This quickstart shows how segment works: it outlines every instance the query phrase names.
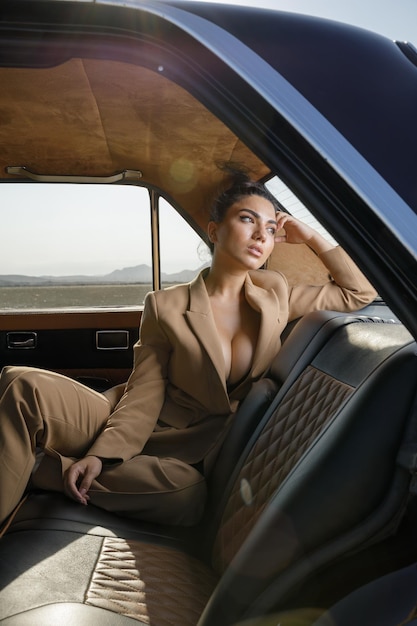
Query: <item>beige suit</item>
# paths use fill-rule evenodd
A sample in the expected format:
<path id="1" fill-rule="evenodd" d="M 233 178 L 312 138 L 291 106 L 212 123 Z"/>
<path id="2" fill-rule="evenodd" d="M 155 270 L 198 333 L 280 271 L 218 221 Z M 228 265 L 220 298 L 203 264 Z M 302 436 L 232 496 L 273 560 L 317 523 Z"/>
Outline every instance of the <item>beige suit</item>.
<path id="1" fill-rule="evenodd" d="M 92 453 L 105 461 L 103 472 L 93 484 L 90 494 L 92 502 L 100 506 L 145 519 L 185 524 L 194 523 L 201 513 L 204 504 L 205 490 L 204 477 L 192 465 L 208 459 L 212 460 L 225 432 L 225 427 L 254 382 L 265 374 L 280 345 L 280 336 L 288 321 L 316 309 L 354 310 L 366 305 L 375 297 L 375 292 L 346 254 L 338 247 L 321 256 L 334 280 L 323 286 L 296 286 L 290 289 L 284 277 L 277 272 L 261 271 L 250 272 L 245 283 L 246 300 L 260 315 L 259 335 L 251 369 L 240 383 L 228 392 L 223 356 L 202 273 L 191 283 L 148 294 L 142 316 L 140 338 L 134 349 L 134 369 L 116 406 L 104 396 L 56 374 L 28 368 L 5 368 L 0 379 L 0 444 L 5 451 L 0 467 L 0 519 L 6 515 L 20 498 L 33 466 L 34 449 L 37 444 L 48 452 L 33 478 L 36 486 L 62 490 L 62 474 L 74 459 Z M 63 470 L 52 467 L 59 459 Z"/>

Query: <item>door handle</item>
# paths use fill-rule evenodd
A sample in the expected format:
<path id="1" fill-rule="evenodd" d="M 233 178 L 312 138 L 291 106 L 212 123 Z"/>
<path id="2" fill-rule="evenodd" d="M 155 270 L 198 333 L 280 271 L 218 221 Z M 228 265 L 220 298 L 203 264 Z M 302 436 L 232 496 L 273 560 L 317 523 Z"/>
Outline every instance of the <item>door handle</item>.
<path id="1" fill-rule="evenodd" d="M 29 332 L 11 332 L 7 333 L 7 349 L 32 349 L 36 348 L 37 344 L 37 333 L 31 331 Z"/>

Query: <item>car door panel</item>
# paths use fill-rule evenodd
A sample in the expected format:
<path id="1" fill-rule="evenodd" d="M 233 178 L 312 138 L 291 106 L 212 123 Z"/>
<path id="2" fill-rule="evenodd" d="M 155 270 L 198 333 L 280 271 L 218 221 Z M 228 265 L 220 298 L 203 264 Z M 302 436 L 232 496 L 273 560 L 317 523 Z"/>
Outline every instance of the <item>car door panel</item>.
<path id="1" fill-rule="evenodd" d="M 116 311 L 53 312 L 22 314 L 1 314 L 0 319 L 0 366 L 13 365 L 21 365 L 45 368 L 67 375 L 101 391 L 126 380 L 130 373 L 133 361 L 133 346 L 138 338 L 141 311 L 131 309 Z"/>

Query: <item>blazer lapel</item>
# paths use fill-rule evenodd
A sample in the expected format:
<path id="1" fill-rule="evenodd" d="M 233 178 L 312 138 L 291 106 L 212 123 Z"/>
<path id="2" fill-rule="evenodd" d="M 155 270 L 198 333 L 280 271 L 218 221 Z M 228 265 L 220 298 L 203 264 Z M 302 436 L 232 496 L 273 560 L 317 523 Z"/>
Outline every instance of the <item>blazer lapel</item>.
<path id="1" fill-rule="evenodd" d="M 282 328 L 279 320 L 280 308 L 278 297 L 274 290 L 268 290 L 254 283 L 248 274 L 245 283 L 245 294 L 248 302 L 254 309 L 260 313 L 260 325 L 258 339 L 253 361 L 248 377 L 256 378 L 262 375 L 269 366 L 277 352 L 280 344 L 280 336 Z M 224 359 L 205 284 L 203 270 L 189 285 L 189 308 L 185 313 L 191 328 L 203 346 L 211 362 L 224 393 L 228 398 Z"/>
<path id="2" fill-rule="evenodd" d="M 226 389 L 225 363 L 216 327 L 204 281 L 204 270 L 190 283 L 189 292 L 189 309 L 185 313 L 191 328 L 203 346 L 213 364 L 225 393 Z"/>
<path id="3" fill-rule="evenodd" d="M 280 306 L 277 294 L 272 289 L 268 290 L 254 284 L 248 274 L 245 283 L 245 290 L 247 301 L 254 309 L 260 312 L 261 318 L 258 339 L 251 370 L 250 375 L 255 378 L 261 375 L 269 366 L 272 360 L 278 351 L 280 344 L 281 325 L 279 317 L 280 311 Z"/>

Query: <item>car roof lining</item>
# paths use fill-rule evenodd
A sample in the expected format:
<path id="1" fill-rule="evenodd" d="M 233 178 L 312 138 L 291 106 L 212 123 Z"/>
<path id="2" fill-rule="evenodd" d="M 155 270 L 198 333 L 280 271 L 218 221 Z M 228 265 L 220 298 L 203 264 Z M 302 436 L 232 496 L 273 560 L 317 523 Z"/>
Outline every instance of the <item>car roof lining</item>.
<path id="1" fill-rule="evenodd" d="M 185 89 L 166 77 L 164 73 L 131 63 L 102 59 L 72 58 L 59 65 L 46 68 L 0 68 L 0 82 L 4 86 L 0 103 L 0 115 L 3 122 L 0 126 L 0 171 L 3 178 L 11 180 L 17 177 L 6 172 L 7 166 L 24 166 L 33 173 L 56 176 L 106 176 L 128 169 L 143 172 L 139 184 L 155 190 L 168 200 L 190 224 L 204 236 L 209 215 L 210 202 L 227 180 L 227 175 L 217 164 L 228 161 L 244 165 L 255 179 L 265 180 L 271 176 L 270 169 L 218 118 Z M 270 261 L 270 267 L 284 272 L 291 284 L 298 282 L 302 265 L 305 280 L 324 282 L 329 279 L 325 268 L 307 247 L 295 250 L 284 244 L 276 247 Z"/>
<path id="2" fill-rule="evenodd" d="M 119 61 L 73 58 L 56 67 L 42 68 L 0 68 L 0 81 L 2 85 L 0 140 L 1 144 L 0 169 L 4 178 L 6 166 L 23 166 L 37 174 L 59 175 L 106 176 L 127 169 L 139 170 L 144 174 L 141 183 L 160 190 L 185 211 L 200 228 L 205 229 L 207 218 L 207 202 L 221 185 L 225 175 L 215 164 L 227 160 L 244 164 L 257 179 L 268 175 L 269 170 L 242 141 L 192 95 L 158 71 Z M 14 139 L 12 145 L 8 139 L 12 135 Z"/>

